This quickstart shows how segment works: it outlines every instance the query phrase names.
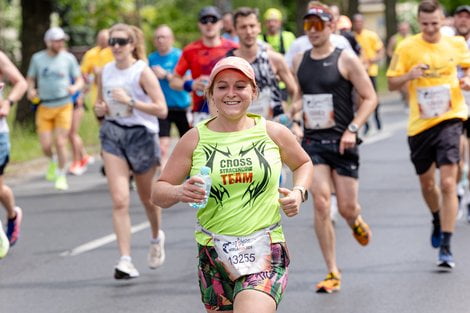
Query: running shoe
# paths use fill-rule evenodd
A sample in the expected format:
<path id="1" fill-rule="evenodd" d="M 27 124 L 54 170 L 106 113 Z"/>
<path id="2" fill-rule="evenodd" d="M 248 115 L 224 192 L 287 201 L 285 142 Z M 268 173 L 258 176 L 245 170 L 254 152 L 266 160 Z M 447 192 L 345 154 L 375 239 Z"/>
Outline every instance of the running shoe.
<path id="1" fill-rule="evenodd" d="M 455 264 L 453 256 L 450 250 L 450 247 L 446 246 L 441 246 L 439 250 L 439 252 L 437 266 L 441 268 L 452 269 L 455 267 Z"/>
<path id="2" fill-rule="evenodd" d="M 161 230 L 159 230 L 159 236 L 158 234 L 159 242 L 157 243 L 151 243 L 149 248 L 148 257 L 148 265 L 151 269 L 155 269 L 159 267 L 164 263 L 165 259 L 165 252 L 164 247 L 165 237 L 165 233 Z"/>
<path id="3" fill-rule="evenodd" d="M 19 207 L 15 207 L 14 210 L 16 213 L 16 217 L 13 219 L 8 219 L 7 228 L 7 232 L 6 234 L 8 238 L 10 245 L 11 246 L 16 245 L 15 244 L 19 238 L 22 220 L 22 214 L 23 216 L 22 209 Z"/>
<path id="4" fill-rule="evenodd" d="M 81 175 L 85 172 L 86 168 L 82 167 L 80 161 L 76 161 L 72 163 L 69 169 L 69 173 L 70 173 L 76 176 L 80 176 Z"/>
<path id="5" fill-rule="evenodd" d="M 56 180 L 55 183 L 55 187 L 57 190 L 61 190 L 63 191 L 68 190 L 69 186 L 68 185 L 67 180 L 65 175 L 59 175 Z"/>
<path id="6" fill-rule="evenodd" d="M 369 227 L 363 220 L 361 216 L 358 216 L 354 225 L 353 230 L 353 235 L 360 245 L 365 246 L 368 244 L 372 236 L 372 235 L 371 231 Z"/>
<path id="7" fill-rule="evenodd" d="M 4 258 L 7 254 L 9 250 L 10 244 L 8 238 L 5 233 L 2 226 L 2 222 L 0 220 L 0 259 Z"/>
<path id="8" fill-rule="evenodd" d="M 134 266 L 130 260 L 125 259 L 121 258 L 115 268 L 114 278 L 119 280 L 124 279 L 130 279 L 139 277 L 139 273 Z"/>
<path id="9" fill-rule="evenodd" d="M 57 177 L 57 163 L 53 161 L 51 161 L 48 166 L 48 168 L 46 172 L 45 178 L 49 181 L 55 181 Z"/>
<path id="10" fill-rule="evenodd" d="M 326 277 L 326 278 L 317 284 L 316 288 L 316 292 L 319 293 L 330 293 L 335 292 L 340 290 L 341 284 L 341 277 L 340 273 L 336 273 L 330 272 Z"/>
<path id="11" fill-rule="evenodd" d="M 441 231 L 440 222 L 438 221 L 432 221 L 433 224 L 431 236 L 431 244 L 433 248 L 439 248 L 441 244 Z"/>
<path id="12" fill-rule="evenodd" d="M 87 166 L 95 163 L 95 158 L 93 156 L 87 155 L 85 156 L 84 156 L 80 162 L 81 166 L 86 168 Z"/>

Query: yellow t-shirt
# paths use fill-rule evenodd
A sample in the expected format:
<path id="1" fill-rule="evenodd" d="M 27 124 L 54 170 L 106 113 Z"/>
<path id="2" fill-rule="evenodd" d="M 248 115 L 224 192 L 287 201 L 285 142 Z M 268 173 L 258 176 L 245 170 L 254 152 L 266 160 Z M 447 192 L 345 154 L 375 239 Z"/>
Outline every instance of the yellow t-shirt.
<path id="1" fill-rule="evenodd" d="M 406 74 L 415 66 L 419 64 L 425 64 L 430 67 L 424 72 L 424 76 L 410 81 L 408 85 L 410 114 L 408 124 L 408 135 L 413 136 L 426 130 L 446 120 L 459 118 L 463 120 L 467 119 L 467 108 L 459 84 L 457 76 L 457 64 L 465 68 L 470 67 L 470 54 L 463 37 L 456 37 L 442 36 L 438 43 L 429 43 L 422 39 L 422 34 L 420 33 L 404 40 L 397 48 L 394 54 L 389 68 L 387 72 L 387 77 L 398 77 Z"/>
<path id="2" fill-rule="evenodd" d="M 110 48 L 108 47 L 103 49 L 97 46 L 85 52 L 80 67 L 82 74 L 89 77 L 91 76 L 94 80 L 94 76 L 97 70 L 102 68 L 108 63 L 114 60 L 114 57 Z M 92 105 L 96 101 L 97 93 L 97 88 L 95 80 L 91 87 L 90 92 Z"/>
<path id="3" fill-rule="evenodd" d="M 383 44 L 381 40 L 378 35 L 374 32 L 366 29 L 363 29 L 360 34 L 355 33 L 355 37 L 361 48 L 361 58 L 368 60 L 375 59 L 379 51 L 383 48 Z M 374 77 L 378 75 L 378 65 L 375 63 L 370 65 L 367 70 L 370 77 Z"/>

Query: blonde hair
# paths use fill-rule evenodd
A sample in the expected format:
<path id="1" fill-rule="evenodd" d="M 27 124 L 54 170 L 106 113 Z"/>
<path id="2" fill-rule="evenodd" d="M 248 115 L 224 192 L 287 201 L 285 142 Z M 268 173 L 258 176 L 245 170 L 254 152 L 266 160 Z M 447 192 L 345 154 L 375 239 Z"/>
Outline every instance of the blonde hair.
<path id="1" fill-rule="evenodd" d="M 118 31 L 122 31 L 126 33 L 129 37 L 130 41 L 135 44 L 135 48 L 132 52 L 133 57 L 138 60 L 142 60 L 147 61 L 146 53 L 145 48 L 144 35 L 141 29 L 135 26 L 122 23 L 118 23 L 111 27 L 109 33 L 111 38 L 113 32 Z"/>

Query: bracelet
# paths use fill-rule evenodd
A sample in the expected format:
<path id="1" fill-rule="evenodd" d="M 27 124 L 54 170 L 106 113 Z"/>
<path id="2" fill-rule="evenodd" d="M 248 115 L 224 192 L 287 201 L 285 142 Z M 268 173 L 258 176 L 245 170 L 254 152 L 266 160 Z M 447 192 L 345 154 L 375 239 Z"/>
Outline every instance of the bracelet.
<path id="1" fill-rule="evenodd" d="M 183 85 L 183 89 L 188 92 L 192 92 L 193 88 L 192 90 L 193 80 L 186 80 Z"/>

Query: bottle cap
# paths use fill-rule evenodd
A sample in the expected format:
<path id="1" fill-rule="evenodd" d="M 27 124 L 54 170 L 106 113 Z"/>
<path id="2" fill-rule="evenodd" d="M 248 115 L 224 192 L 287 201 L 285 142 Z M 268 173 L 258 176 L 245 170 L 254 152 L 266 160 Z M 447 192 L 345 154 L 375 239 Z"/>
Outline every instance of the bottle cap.
<path id="1" fill-rule="evenodd" d="M 200 173 L 203 175 L 209 175 L 211 173 L 211 169 L 210 168 L 206 166 L 202 166 L 200 169 Z"/>

